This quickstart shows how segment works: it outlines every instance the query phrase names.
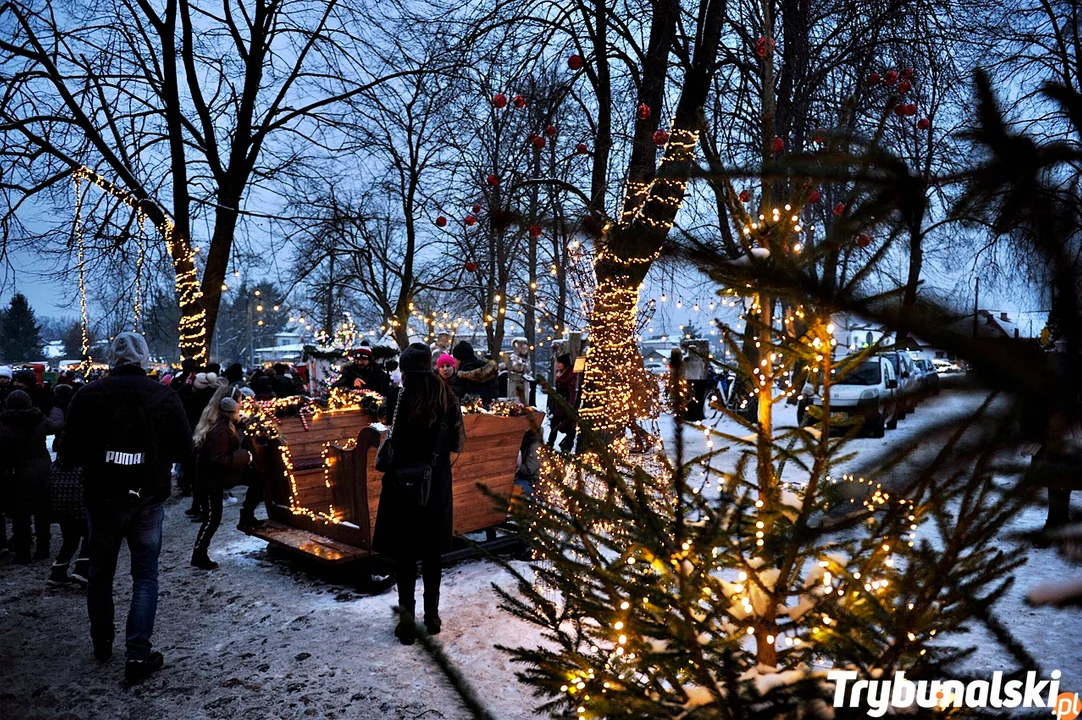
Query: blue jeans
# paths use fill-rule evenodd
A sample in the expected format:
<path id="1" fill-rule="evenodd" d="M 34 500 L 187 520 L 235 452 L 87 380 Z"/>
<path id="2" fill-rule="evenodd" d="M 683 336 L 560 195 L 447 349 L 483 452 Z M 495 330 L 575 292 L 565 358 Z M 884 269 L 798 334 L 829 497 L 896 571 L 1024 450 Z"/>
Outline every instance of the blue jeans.
<path id="1" fill-rule="evenodd" d="M 123 510 L 109 505 L 88 509 L 90 573 L 87 598 L 92 640 L 112 643 L 115 634 L 114 619 L 113 584 L 121 542 L 126 540 L 130 551 L 133 588 L 126 629 L 126 657 L 130 660 L 144 660 L 149 656 L 158 598 L 158 566 L 161 547 L 164 512 L 163 503 Z"/>

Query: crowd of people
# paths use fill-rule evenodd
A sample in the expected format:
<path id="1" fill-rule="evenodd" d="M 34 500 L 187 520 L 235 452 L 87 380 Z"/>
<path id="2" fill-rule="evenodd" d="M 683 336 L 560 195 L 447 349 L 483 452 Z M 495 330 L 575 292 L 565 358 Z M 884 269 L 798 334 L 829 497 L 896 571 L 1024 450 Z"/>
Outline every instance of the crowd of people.
<path id="1" fill-rule="evenodd" d="M 247 375 L 238 362 L 225 368 L 185 361 L 178 373 L 156 376 L 148 371 L 150 357 L 144 337 L 126 331 L 112 341 L 109 373 L 83 378 L 69 371 L 47 386 L 33 370 L 0 369 L 0 555 L 12 554 L 17 565 L 50 558 L 52 525 L 59 526 L 61 541 L 46 582 L 55 586 L 76 582 L 85 586 L 93 653 L 102 663 L 111 659 L 115 634 L 113 584 L 121 544 L 127 543 L 131 558 L 132 593 L 125 634 L 125 681 L 136 684 L 163 666 L 164 658 L 151 645 L 158 599 L 158 559 L 161 549 L 165 502 L 176 484 L 179 495 L 192 497 L 186 513 L 197 523 L 190 565 L 206 571 L 218 568 L 209 553 L 230 488 L 247 485 L 237 529 L 251 532 L 262 525 L 255 512 L 263 501 L 263 480 L 243 428 L 240 409 L 245 396 L 263 400 L 303 393 L 306 379 L 286 364 L 260 368 Z M 372 390 L 387 397 L 384 408 L 394 446 L 402 448 L 386 470 L 374 535 L 374 548 L 395 560 L 401 618 L 394 634 L 407 645 L 415 640 L 414 600 L 417 563 L 421 565 L 424 584 L 424 623 L 429 633 L 439 633 L 440 555 L 450 547 L 452 510 L 451 453 L 460 452 L 466 442 L 461 404 L 468 397 L 490 404 L 499 394 L 497 362 L 479 356 L 467 341 L 453 346 L 411 344 L 394 364 L 378 367 L 367 345 L 354 351 L 336 383 L 337 387 Z M 570 358 L 563 358 L 557 388 L 567 404 L 575 404 Z M 573 425 L 565 415 L 559 429 L 573 439 Z M 403 478 L 423 477 L 423 488 Z"/>

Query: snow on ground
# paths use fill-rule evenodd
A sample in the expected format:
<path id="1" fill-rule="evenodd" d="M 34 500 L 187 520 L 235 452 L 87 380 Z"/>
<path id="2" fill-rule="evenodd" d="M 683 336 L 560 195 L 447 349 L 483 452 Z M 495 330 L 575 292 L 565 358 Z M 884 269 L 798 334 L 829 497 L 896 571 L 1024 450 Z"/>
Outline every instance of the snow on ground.
<path id="1" fill-rule="evenodd" d="M 45 584 L 48 561 L 20 567 L 0 558 L 0 718 L 290 718 L 464 718 L 468 716 L 419 645 L 403 647 L 392 637 L 394 592 L 361 597 L 346 584 L 311 575 L 286 556 L 268 551 L 265 544 L 235 531 L 238 505 L 228 506 L 211 554 L 223 567 L 207 574 L 187 565 L 195 528 L 183 514 L 182 500 L 168 502 L 161 565 L 161 595 L 155 641 L 166 658 L 166 668 L 138 688 L 122 689 L 122 640 L 113 661 L 103 665 L 92 659 L 83 593 L 76 588 L 49 589 Z M 507 657 L 492 647 L 497 644 L 537 646 L 539 631 L 499 611 L 490 583 L 510 584 L 510 577 L 491 563 L 475 560 L 444 571 L 441 643 L 498 719 L 515 720 L 538 717 L 530 710 L 539 703 L 516 679 Z M 1052 550 L 1032 550 L 1016 584 L 995 611 L 1049 671 L 1058 667 L 1063 673 L 1062 687 L 1082 690 L 1082 645 L 1071 641 L 1068 628 L 1079 625 L 1078 609 L 1030 608 L 1023 601 L 1028 588 L 1039 582 L 1082 576 L 1082 567 L 1069 565 Z M 918 436 L 923 428 L 946 417 L 970 415 L 984 398 L 980 393 L 953 392 L 928 401 L 882 440 L 859 439 L 850 446 L 860 454 L 851 467 L 875 465 L 874 457 L 890 447 Z M 1008 667 L 1003 652 L 977 632 L 971 640 L 981 646 L 968 667 L 990 671 Z M 122 556 L 117 581 L 118 633 L 122 636 L 130 586 Z M 1032 530 L 1042 525 L 1044 507 L 1035 506 L 1017 518 L 1011 530 Z M 795 408 L 779 405 L 779 424 L 795 424 Z M 691 447 L 705 448 L 701 432 L 686 436 Z M 661 420 L 662 435 L 672 438 L 672 420 Z M 719 467 L 736 459 L 735 449 L 716 460 Z"/>

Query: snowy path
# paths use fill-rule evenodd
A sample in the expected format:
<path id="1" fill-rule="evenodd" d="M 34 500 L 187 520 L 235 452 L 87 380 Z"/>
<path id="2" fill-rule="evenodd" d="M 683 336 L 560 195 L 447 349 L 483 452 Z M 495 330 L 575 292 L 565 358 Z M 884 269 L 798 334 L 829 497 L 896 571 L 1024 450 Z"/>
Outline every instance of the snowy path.
<path id="1" fill-rule="evenodd" d="M 22 567 L 0 559 L 0 719 L 29 718 L 258 718 L 459 719 L 467 716 L 419 646 L 403 647 L 392 637 L 394 592 L 372 597 L 356 596 L 349 588 L 312 577 L 234 529 L 239 506 L 229 506 L 211 553 L 223 567 L 210 575 L 191 569 L 187 563 L 195 528 L 181 513 L 185 506 L 175 500 L 168 503 L 161 577 L 161 597 L 155 641 L 166 658 L 166 668 L 138 689 L 121 689 L 122 652 L 105 666 L 92 660 L 83 594 L 75 588 L 47 589 L 48 562 Z M 439 640 L 499 720 L 531 719 L 537 700 L 514 678 L 514 667 L 492 645 L 538 644 L 538 631 L 498 611 L 490 582 L 506 583 L 509 577 L 490 564 L 478 560 L 445 571 L 442 608 L 445 628 Z M 1051 550 L 1032 550 L 1019 580 L 996 610 L 1047 670 L 1063 670 L 1063 688 L 1082 689 L 1082 645 L 1070 641 L 1069 628 L 1079 625 L 1079 610 L 1031 609 L 1022 602 L 1027 589 L 1040 581 L 1082 576 L 1082 568 L 1069 566 Z M 983 398 L 977 393 L 948 393 L 927 403 L 881 440 L 859 439 L 850 446 L 861 454 L 851 464 L 873 466 L 884 449 L 917 436 L 923 428 L 948 416 L 972 413 Z M 1003 656 L 977 634 L 972 641 L 983 646 L 969 662 L 973 670 L 1003 669 Z M 118 631 L 122 631 L 129 589 L 122 570 L 117 581 Z M 1044 509 L 1034 507 L 1015 520 L 1016 529 L 1040 527 Z M 781 405 L 778 423 L 795 424 L 795 409 Z M 671 438 L 672 420 L 662 419 L 662 433 Z M 689 443 L 702 443 L 702 433 L 690 433 Z M 736 458 L 732 449 L 719 462 Z"/>

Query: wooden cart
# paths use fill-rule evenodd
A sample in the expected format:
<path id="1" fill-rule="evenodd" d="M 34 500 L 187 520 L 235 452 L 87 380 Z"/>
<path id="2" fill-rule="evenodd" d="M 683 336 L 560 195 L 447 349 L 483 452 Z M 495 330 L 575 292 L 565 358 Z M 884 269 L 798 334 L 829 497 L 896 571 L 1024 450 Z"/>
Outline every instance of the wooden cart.
<path id="1" fill-rule="evenodd" d="M 336 564 L 365 559 L 372 555 L 371 544 L 383 475 L 374 468 L 375 454 L 385 431 L 373 415 L 354 409 L 280 418 L 277 422 L 278 439 L 255 448 L 256 459 L 266 476 L 265 493 L 269 519 L 264 528 L 251 532 L 271 543 L 300 552 L 325 563 Z M 481 484 L 502 497 L 512 497 L 519 446 L 533 419 L 539 425 L 543 415 L 537 412 L 532 416 L 511 417 L 482 414 L 465 414 L 466 446 L 453 466 L 454 532 L 462 534 L 492 529 L 506 522 L 507 517 L 477 485 Z"/>

